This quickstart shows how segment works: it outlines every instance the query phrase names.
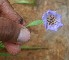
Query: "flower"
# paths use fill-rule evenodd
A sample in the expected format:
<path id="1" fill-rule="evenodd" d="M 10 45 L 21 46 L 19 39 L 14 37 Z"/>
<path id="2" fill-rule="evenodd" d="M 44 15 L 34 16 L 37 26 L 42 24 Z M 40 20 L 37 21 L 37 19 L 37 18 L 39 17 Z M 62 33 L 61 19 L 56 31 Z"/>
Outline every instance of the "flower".
<path id="1" fill-rule="evenodd" d="M 61 21 L 62 16 L 55 11 L 49 10 L 43 14 L 42 19 L 44 23 L 45 28 L 48 30 L 50 30 L 57 31 L 59 27 L 63 26 L 62 22 Z"/>

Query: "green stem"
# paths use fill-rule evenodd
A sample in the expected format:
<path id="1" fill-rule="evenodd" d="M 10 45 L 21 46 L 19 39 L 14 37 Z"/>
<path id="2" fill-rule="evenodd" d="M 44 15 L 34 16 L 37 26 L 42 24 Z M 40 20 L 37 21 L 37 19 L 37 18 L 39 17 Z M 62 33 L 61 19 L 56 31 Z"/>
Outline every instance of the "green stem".
<path id="1" fill-rule="evenodd" d="M 44 49 L 48 50 L 48 48 L 44 47 L 34 47 L 24 46 L 26 47 L 22 46 L 21 49 L 26 50 L 37 50 Z"/>
<path id="2" fill-rule="evenodd" d="M 21 46 L 21 49 L 26 50 L 36 50 L 43 49 L 47 49 L 49 48 L 43 47 L 35 47 L 25 46 Z M 4 46 L 0 46 L 0 49 L 6 48 Z"/>
<path id="3" fill-rule="evenodd" d="M 15 0 L 15 2 L 13 3 L 20 4 L 35 4 L 36 0 Z"/>
<path id="4" fill-rule="evenodd" d="M 0 53 L 0 56 L 11 56 L 11 54 L 7 53 Z"/>

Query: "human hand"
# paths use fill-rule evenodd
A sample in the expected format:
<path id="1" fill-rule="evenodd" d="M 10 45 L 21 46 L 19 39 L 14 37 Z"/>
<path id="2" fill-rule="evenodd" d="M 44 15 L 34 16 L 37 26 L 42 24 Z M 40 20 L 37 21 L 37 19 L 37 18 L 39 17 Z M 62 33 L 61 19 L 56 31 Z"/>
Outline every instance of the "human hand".
<path id="1" fill-rule="evenodd" d="M 14 10 L 8 1 L 9 0 L 0 0 L 0 41 L 2 41 L 4 43 L 5 47 L 9 53 L 14 55 L 18 53 L 19 51 L 20 53 L 21 48 L 20 50 L 21 43 L 29 40 L 30 38 L 30 34 L 29 30 L 25 27 L 24 26 L 24 22 L 21 16 L 16 12 Z"/>

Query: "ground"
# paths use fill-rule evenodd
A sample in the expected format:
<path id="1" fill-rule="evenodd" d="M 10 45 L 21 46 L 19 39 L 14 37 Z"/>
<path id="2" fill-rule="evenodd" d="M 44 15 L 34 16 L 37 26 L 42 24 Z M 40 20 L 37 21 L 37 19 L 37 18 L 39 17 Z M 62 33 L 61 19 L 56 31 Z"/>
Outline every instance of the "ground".
<path id="1" fill-rule="evenodd" d="M 0 60 L 69 60 L 69 27 L 68 29 L 69 25 L 69 19 L 68 21 L 69 17 L 69 3 L 68 5 L 69 0 L 36 0 L 36 6 L 27 5 L 19 4 L 12 4 L 12 2 L 15 0 L 8 0 L 10 1 L 14 9 L 23 17 L 27 24 L 32 21 L 34 20 L 41 19 L 43 13 L 49 9 L 54 10 L 55 10 L 60 14 L 62 15 L 62 21 L 64 25 L 62 28 L 58 28 L 60 29 L 56 32 L 48 31 L 46 31 L 43 25 L 35 26 L 36 27 L 31 27 L 29 28 L 31 32 L 31 37 L 30 41 L 27 42 L 22 45 L 33 46 L 33 47 L 36 46 L 48 48 L 46 49 L 30 50 L 22 50 L 21 54 L 20 52 L 19 55 L 15 56 L 3 57 L 0 58 Z"/>

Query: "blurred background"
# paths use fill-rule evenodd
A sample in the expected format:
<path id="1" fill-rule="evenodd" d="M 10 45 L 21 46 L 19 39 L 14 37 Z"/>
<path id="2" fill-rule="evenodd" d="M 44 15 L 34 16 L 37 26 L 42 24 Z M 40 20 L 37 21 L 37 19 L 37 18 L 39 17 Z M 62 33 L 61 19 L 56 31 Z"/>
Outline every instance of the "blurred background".
<path id="1" fill-rule="evenodd" d="M 69 2 L 68 4 L 69 0 L 36 0 L 36 4 L 34 5 L 28 4 L 30 5 L 26 4 L 13 4 L 14 2 L 14 0 L 9 0 L 9 1 L 13 7 L 15 11 L 16 11 L 23 17 L 26 22 L 27 25 L 28 23 L 38 19 L 42 19 L 41 18 L 44 12 L 50 9 L 52 10 L 56 10 L 58 13 L 62 15 L 62 21 L 64 25 L 62 28 L 58 28 L 60 29 L 56 32 L 48 31 L 46 31 L 43 25 L 33 26 L 35 27 L 30 27 L 29 29 L 31 32 L 31 37 L 30 41 L 29 41 L 25 43 L 22 44 L 24 45 L 34 47 L 45 47 L 46 49 L 28 50 L 22 50 L 18 55 L 14 56 L 0 56 L 0 60 L 69 60 Z"/>

